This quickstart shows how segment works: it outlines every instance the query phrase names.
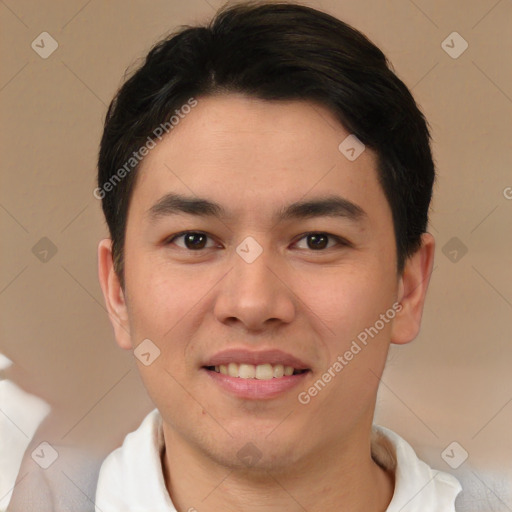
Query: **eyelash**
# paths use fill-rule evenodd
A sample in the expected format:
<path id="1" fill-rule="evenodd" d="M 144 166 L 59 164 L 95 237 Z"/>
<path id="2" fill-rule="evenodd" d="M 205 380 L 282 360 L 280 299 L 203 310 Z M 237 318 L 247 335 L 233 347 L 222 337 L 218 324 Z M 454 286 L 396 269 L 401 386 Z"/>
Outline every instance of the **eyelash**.
<path id="1" fill-rule="evenodd" d="M 338 246 L 343 246 L 350 247 L 353 245 L 346 240 L 340 237 L 326 232 L 317 231 L 313 231 L 302 234 L 294 243 L 298 243 L 299 241 L 312 235 L 323 235 L 328 237 L 336 242 Z M 164 241 L 164 245 L 170 245 L 177 239 L 189 234 L 202 235 L 212 238 L 207 233 L 200 231 L 183 231 L 169 237 Z M 192 253 L 192 252 L 199 253 L 212 248 L 203 248 L 195 250 L 189 249 L 185 247 L 180 247 L 180 248 Z M 313 252 L 323 252 L 336 247 L 327 247 L 327 248 L 315 250 L 311 249 L 308 251 Z"/>

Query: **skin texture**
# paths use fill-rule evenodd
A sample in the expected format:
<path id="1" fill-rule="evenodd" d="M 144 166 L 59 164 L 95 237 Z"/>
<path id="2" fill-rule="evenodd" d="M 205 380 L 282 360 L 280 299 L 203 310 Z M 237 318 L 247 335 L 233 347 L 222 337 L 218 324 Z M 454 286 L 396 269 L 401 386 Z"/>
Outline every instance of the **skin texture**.
<path id="1" fill-rule="evenodd" d="M 421 249 L 407 261 L 403 275 L 396 274 L 396 252 L 391 210 L 377 180 L 375 155 L 368 147 L 353 163 L 337 147 L 349 134 L 327 109 L 317 104 L 302 101 L 272 102 L 231 94 L 204 98 L 143 161 L 129 209 L 125 250 L 125 291 L 121 289 L 113 267 L 109 238 L 99 243 L 99 277 L 117 341 L 122 348 L 131 350 L 148 337 L 159 347 L 161 354 L 149 367 L 137 361 L 145 386 L 163 416 L 166 450 L 162 457 L 168 491 L 179 511 L 251 510 L 266 511 L 385 511 L 391 499 L 395 480 L 370 459 L 370 433 L 378 387 L 390 343 L 405 344 L 417 336 L 433 262 L 434 238 L 425 232 Z M 303 360 L 311 370 L 298 387 L 270 400 L 239 399 L 220 389 L 201 368 L 205 358 L 232 347 L 259 350 L 278 348 Z M 335 193 L 365 209 L 365 221 L 359 224 L 347 219 L 325 217 L 276 223 L 272 217 L 274 211 L 294 201 L 311 199 Z M 151 225 L 146 211 L 167 192 L 207 198 L 223 205 L 230 215 L 220 220 L 183 215 L 169 216 Z M 372 325 L 397 301 L 403 308 L 306 406 L 298 402 L 297 393 L 308 389 L 350 346 L 359 333 Z M 210 237 L 201 252 L 186 248 L 183 236 L 166 245 L 170 236 L 185 230 L 206 232 Z M 237 254 L 236 247 L 250 235 L 262 246 L 263 253 L 250 265 Z M 303 234 L 312 231 L 336 235 L 350 242 L 348 246 L 329 241 L 328 248 L 316 249 Z M 236 454 L 250 441 L 262 457 L 250 468 Z"/>

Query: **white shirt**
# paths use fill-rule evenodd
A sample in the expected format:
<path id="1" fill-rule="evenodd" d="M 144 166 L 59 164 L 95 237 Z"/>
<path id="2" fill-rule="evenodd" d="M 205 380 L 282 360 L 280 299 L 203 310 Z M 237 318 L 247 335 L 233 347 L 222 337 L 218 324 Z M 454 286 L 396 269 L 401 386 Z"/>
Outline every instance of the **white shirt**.
<path id="1" fill-rule="evenodd" d="M 138 429 L 127 435 L 122 446 L 114 451 L 106 458 L 101 467 L 96 494 L 96 512 L 176 512 L 165 485 L 160 456 L 164 443 L 161 417 L 157 409 L 148 414 Z M 455 500 L 462 488 L 458 480 L 450 474 L 432 469 L 417 457 L 412 447 L 401 437 L 389 429 L 378 425 L 372 425 L 372 457 L 386 468 L 393 468 L 395 475 L 395 491 L 386 512 L 455 512 Z"/>

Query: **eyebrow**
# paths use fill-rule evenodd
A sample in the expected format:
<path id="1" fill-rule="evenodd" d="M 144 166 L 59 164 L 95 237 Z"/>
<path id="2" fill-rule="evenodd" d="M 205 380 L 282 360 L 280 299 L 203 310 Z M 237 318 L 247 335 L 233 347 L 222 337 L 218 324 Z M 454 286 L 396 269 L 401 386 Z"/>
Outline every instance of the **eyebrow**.
<path id="1" fill-rule="evenodd" d="M 281 208 L 274 215 L 274 221 L 281 221 L 307 219 L 321 217 L 332 217 L 345 218 L 354 222 L 361 222 L 368 218 L 367 213 L 358 205 L 341 196 L 329 195 L 324 197 L 316 198 L 311 200 L 295 202 Z M 174 215 L 186 214 L 202 217 L 226 218 L 230 216 L 223 206 L 207 199 L 182 195 L 174 193 L 168 193 L 159 199 L 147 212 L 150 221 L 155 222 L 161 218 Z"/>

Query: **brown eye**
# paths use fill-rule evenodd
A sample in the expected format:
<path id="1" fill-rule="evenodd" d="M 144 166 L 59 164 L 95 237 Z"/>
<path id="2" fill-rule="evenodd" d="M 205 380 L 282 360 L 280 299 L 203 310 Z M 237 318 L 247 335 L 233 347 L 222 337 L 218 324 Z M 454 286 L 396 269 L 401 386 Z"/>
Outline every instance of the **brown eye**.
<path id="1" fill-rule="evenodd" d="M 165 243 L 169 244 L 173 243 L 179 239 L 183 239 L 184 247 L 183 245 L 175 244 L 179 247 L 193 251 L 201 250 L 207 248 L 206 244 L 209 237 L 205 233 L 197 232 L 184 232 L 174 236 Z"/>
<path id="2" fill-rule="evenodd" d="M 315 232 L 311 233 L 305 233 L 299 241 L 306 239 L 306 243 L 307 247 L 298 247 L 316 251 L 320 251 L 325 249 L 329 249 L 337 245 L 340 246 L 345 246 L 349 245 L 346 241 L 337 236 L 326 233 L 320 232 Z M 335 244 L 328 247 L 329 240 L 334 240 Z"/>
<path id="3" fill-rule="evenodd" d="M 324 234 L 312 234 L 307 236 L 308 244 L 310 248 L 315 250 L 320 249 L 324 249 L 328 244 L 328 239 L 329 237 Z"/>

